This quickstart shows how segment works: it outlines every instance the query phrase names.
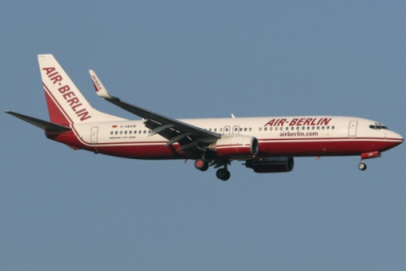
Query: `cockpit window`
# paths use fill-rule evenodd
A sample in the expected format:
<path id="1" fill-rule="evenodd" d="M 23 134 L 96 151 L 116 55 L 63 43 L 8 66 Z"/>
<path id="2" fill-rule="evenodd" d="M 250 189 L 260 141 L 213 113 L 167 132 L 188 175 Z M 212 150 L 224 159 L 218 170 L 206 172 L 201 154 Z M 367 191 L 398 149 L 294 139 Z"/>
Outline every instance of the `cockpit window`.
<path id="1" fill-rule="evenodd" d="M 376 123 L 371 125 L 368 127 L 375 130 L 385 129 L 385 130 L 389 129 L 383 124 L 379 123 Z"/>

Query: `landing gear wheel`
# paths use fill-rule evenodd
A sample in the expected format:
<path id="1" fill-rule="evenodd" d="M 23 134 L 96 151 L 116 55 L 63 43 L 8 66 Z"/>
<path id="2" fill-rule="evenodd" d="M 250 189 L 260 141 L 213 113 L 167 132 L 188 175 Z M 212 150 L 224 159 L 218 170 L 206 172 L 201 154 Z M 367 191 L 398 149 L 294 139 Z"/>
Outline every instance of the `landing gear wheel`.
<path id="1" fill-rule="evenodd" d="M 367 165 L 364 163 L 360 163 L 358 167 L 360 170 L 365 171 L 367 169 Z"/>
<path id="2" fill-rule="evenodd" d="M 202 159 L 197 159 L 194 164 L 196 169 L 203 171 L 206 171 L 209 167 L 209 166 L 208 162 Z"/>
<path id="3" fill-rule="evenodd" d="M 226 169 L 220 168 L 222 169 L 218 169 L 216 173 L 217 178 L 222 179 L 220 180 L 227 181 L 230 177 L 230 172 Z"/>

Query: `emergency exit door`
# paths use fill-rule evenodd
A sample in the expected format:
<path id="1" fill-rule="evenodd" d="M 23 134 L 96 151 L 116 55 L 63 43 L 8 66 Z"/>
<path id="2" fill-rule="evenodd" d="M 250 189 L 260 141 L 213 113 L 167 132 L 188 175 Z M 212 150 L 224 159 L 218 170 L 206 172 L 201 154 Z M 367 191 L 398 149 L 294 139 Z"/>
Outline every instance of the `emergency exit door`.
<path id="1" fill-rule="evenodd" d="M 356 137 L 357 133 L 357 125 L 358 121 L 350 121 L 349 126 L 349 130 L 348 128 L 349 133 L 349 137 Z"/>
<path id="2" fill-rule="evenodd" d="M 91 130 L 91 143 L 98 143 L 98 127 L 96 126 L 94 127 L 92 127 Z"/>

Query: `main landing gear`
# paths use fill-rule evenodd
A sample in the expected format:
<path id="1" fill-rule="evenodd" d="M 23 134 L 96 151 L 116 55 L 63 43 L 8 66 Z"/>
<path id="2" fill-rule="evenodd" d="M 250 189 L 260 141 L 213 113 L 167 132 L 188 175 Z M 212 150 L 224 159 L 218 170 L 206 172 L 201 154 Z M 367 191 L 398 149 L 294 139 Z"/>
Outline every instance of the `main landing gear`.
<path id="1" fill-rule="evenodd" d="M 218 178 L 223 181 L 227 181 L 230 177 L 231 174 L 230 173 L 227 169 L 226 166 L 225 168 L 221 168 L 217 170 L 216 174 L 217 178 Z"/>
<path id="2" fill-rule="evenodd" d="M 201 171 L 205 171 L 209 168 L 209 164 L 206 160 L 202 159 L 197 159 L 195 162 L 195 168 Z"/>
<path id="3" fill-rule="evenodd" d="M 227 163 L 224 163 L 224 168 L 221 168 L 217 170 L 216 174 L 217 178 L 218 178 L 223 181 L 227 181 L 230 177 L 231 174 L 230 173 L 227 169 Z M 204 159 L 197 159 L 194 164 L 196 169 L 197 169 L 201 171 L 205 171 L 210 167 L 209 162 Z M 214 163 L 210 164 L 213 165 Z"/>

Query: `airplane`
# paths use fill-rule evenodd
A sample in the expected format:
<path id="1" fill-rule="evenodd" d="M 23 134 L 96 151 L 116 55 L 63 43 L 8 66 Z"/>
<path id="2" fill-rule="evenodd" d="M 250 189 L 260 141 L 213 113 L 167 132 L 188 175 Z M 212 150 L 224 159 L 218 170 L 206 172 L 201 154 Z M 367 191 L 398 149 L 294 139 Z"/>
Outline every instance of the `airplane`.
<path id="1" fill-rule="evenodd" d="M 101 112 L 92 107 L 52 54 L 40 54 L 38 58 L 49 113 L 50 122 L 10 111 L 5 112 L 43 129 L 47 138 L 67 145 L 75 150 L 80 149 L 107 155 L 126 158 L 154 160 L 161 159 L 175 159 L 194 160 L 194 166 L 201 171 L 205 171 L 210 167 L 217 168 L 216 175 L 220 180 L 226 181 L 231 177 L 228 168 L 232 161 L 243 161 L 244 165 L 257 173 L 270 173 L 291 172 L 294 167 L 294 157 L 360 156 L 359 169 L 364 171 L 367 167 L 364 160 L 381 156 L 381 153 L 402 143 L 404 139 L 400 134 L 390 130 L 382 123 L 364 118 L 335 116 L 302 116 L 254 117 L 238 118 L 233 115 L 229 118 L 183 119 L 174 119 L 128 103 L 110 94 L 94 71 L 89 70 L 97 96 L 138 116 L 142 120 L 129 120 Z"/>

